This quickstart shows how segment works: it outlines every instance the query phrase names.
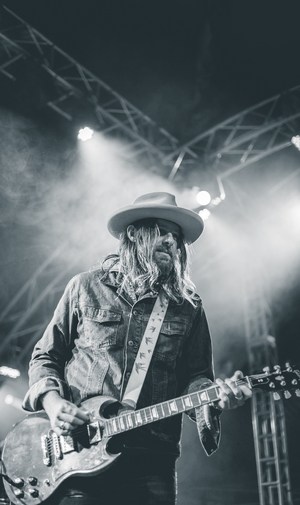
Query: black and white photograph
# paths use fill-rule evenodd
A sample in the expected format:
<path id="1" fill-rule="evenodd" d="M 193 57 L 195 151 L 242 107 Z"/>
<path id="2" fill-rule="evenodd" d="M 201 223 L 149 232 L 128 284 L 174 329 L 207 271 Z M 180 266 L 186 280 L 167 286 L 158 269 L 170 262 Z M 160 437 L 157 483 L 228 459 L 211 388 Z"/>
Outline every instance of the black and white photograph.
<path id="1" fill-rule="evenodd" d="M 0 505 L 300 505 L 300 1 L 294 0 L 3 0 L 0 9 Z"/>

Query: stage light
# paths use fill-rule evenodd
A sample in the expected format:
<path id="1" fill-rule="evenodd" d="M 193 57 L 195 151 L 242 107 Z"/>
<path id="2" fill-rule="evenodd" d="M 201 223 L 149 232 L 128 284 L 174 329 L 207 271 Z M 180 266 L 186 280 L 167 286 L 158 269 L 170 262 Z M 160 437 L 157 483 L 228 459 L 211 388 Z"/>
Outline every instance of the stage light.
<path id="1" fill-rule="evenodd" d="M 0 366 L 0 375 L 11 378 L 15 379 L 19 377 L 20 375 L 20 371 L 16 369 L 5 366 Z"/>
<path id="2" fill-rule="evenodd" d="M 211 200 L 211 196 L 209 192 L 204 190 L 202 190 L 198 192 L 196 196 L 197 201 L 201 206 L 205 206 L 209 204 Z"/>
<path id="3" fill-rule="evenodd" d="M 208 209 L 203 209 L 199 211 L 199 216 L 204 220 L 202 221 L 206 221 L 209 217 L 211 213 L 210 212 Z"/>
<path id="4" fill-rule="evenodd" d="M 292 144 L 294 144 L 294 145 L 300 152 L 300 135 L 296 135 L 298 136 L 293 136 L 291 140 Z"/>
<path id="5" fill-rule="evenodd" d="M 4 403 L 7 405 L 9 405 L 17 409 L 18 410 L 22 410 L 22 400 L 10 394 L 7 394 L 4 399 Z"/>
<path id="6" fill-rule="evenodd" d="M 94 132 L 95 131 L 88 127 L 84 127 L 79 130 L 77 138 L 82 141 L 84 142 L 91 139 L 93 136 Z"/>

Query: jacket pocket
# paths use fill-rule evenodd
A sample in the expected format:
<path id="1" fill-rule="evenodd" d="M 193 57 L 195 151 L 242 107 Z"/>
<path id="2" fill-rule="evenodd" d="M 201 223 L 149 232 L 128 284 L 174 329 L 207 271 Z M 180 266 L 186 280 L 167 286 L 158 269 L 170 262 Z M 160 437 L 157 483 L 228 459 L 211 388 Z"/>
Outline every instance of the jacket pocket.
<path id="1" fill-rule="evenodd" d="M 82 319 L 83 331 L 78 343 L 83 347 L 87 346 L 96 349 L 112 346 L 117 344 L 118 336 L 118 332 L 122 315 L 122 314 L 109 309 L 86 306 L 82 308 Z"/>
<path id="2" fill-rule="evenodd" d="M 174 320 L 170 321 L 164 321 L 162 325 L 156 348 L 155 354 L 157 359 L 165 361 L 174 361 L 181 354 L 182 348 L 183 339 L 186 329 L 186 324 L 181 320 Z"/>

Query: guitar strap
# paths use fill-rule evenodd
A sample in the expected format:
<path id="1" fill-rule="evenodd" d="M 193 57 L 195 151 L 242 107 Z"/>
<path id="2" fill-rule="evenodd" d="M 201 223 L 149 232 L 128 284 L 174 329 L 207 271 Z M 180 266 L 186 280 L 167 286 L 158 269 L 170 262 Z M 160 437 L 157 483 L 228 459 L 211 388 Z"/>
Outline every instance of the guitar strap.
<path id="1" fill-rule="evenodd" d="M 131 408 L 135 408 L 144 382 L 150 363 L 160 331 L 168 306 L 169 300 L 163 292 L 160 292 L 156 300 L 147 324 L 147 326 L 137 354 L 123 397 L 122 403 L 127 405 Z"/>

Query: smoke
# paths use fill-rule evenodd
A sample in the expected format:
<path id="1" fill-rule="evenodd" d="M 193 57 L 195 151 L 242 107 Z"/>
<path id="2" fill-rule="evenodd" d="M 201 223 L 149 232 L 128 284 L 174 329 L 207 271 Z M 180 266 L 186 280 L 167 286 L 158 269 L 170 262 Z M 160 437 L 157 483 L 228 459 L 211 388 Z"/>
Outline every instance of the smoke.
<path id="1" fill-rule="evenodd" d="M 128 147 L 118 141 L 105 138 L 99 133 L 94 135 L 93 139 L 86 143 L 72 143 L 52 133 L 39 131 L 36 125 L 27 120 L 2 111 L 0 119 L 0 127 L 2 132 L 0 161 L 1 169 L 0 181 L 1 201 L 1 231 L 7 233 L 14 225 L 16 234 L 11 240 L 16 240 L 18 247 L 23 249 L 23 260 L 26 250 L 36 248 L 38 254 L 42 250 L 46 252 L 65 244 L 64 255 L 60 259 L 63 263 L 78 262 L 80 267 L 87 268 L 109 252 L 116 249 L 117 241 L 110 236 L 106 228 L 107 219 L 116 208 L 130 204 L 140 194 L 157 190 L 174 192 L 174 186 L 163 178 L 148 171 L 142 166 L 133 163 Z M 14 259 L 18 261 L 18 253 Z"/>

